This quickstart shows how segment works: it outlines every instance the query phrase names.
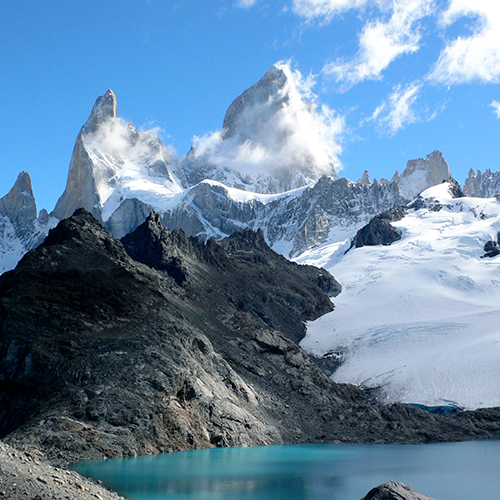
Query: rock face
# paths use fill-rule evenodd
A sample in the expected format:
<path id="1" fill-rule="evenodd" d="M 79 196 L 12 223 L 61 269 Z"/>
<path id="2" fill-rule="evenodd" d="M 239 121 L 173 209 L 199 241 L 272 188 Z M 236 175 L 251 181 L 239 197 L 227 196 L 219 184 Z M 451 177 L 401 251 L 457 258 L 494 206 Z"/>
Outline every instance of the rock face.
<path id="1" fill-rule="evenodd" d="M 403 405 L 377 406 L 355 386 L 333 384 L 327 373 L 293 341 L 304 335 L 304 321 L 319 316 L 333 307 L 327 295 L 340 291 L 337 282 L 324 270 L 292 264 L 266 247 L 262 234 L 244 230 L 220 242 L 211 241 L 206 244 L 163 228 L 155 214 L 122 243 L 111 236 L 92 215 L 81 209 L 52 230 L 42 245 L 28 253 L 14 270 L 0 275 L 0 437 L 21 449 L 39 448 L 57 463 L 104 457 L 116 457 L 213 446 L 235 446 L 312 441 L 375 442 L 411 442 L 500 436 L 499 411 L 495 409 L 441 416 Z"/>
<path id="2" fill-rule="evenodd" d="M 91 155 L 86 143 L 87 134 L 93 134 L 108 120 L 117 118 L 117 103 L 115 94 L 112 90 L 108 90 L 105 95 L 98 98 L 86 123 L 82 128 L 77 138 L 71 158 L 66 188 L 56 205 L 52 215 L 60 220 L 71 216 L 77 208 L 84 208 L 97 218 L 101 219 L 102 202 L 100 198 L 97 185 L 99 181 L 109 182 L 114 173 L 111 169 L 102 167 Z"/>
<path id="3" fill-rule="evenodd" d="M 497 235 L 496 241 L 494 240 L 487 241 L 484 247 L 485 254 L 481 257 L 486 257 L 491 258 L 495 257 L 500 254 L 500 249 L 499 245 L 500 241 L 500 232 L 498 232 Z"/>
<path id="4" fill-rule="evenodd" d="M 464 192 L 466 196 L 481 197 L 487 198 L 490 197 L 494 197 L 500 195 L 500 172 L 493 172 L 487 168 L 483 174 L 479 169 L 476 173 L 472 167 L 469 172 L 468 177 L 465 181 L 464 188 Z"/>
<path id="5" fill-rule="evenodd" d="M 286 256 L 296 256 L 313 246 L 327 241 L 332 231 L 338 229 L 353 233 L 360 227 L 368 222 L 374 214 L 386 211 L 405 202 L 399 194 L 397 183 L 391 182 L 355 183 L 344 178 L 336 179 L 329 177 L 322 177 L 317 183 L 302 190 L 284 194 L 269 201 L 257 198 L 243 201 L 232 193 L 222 184 L 210 182 L 203 182 L 192 188 L 172 210 L 161 214 L 162 221 L 168 228 L 183 228 L 188 235 L 195 235 L 206 239 L 211 237 L 220 238 L 228 235 L 241 227 L 248 227 L 255 230 L 261 228 L 269 245 Z"/>
<path id="6" fill-rule="evenodd" d="M 448 165 L 441 152 L 437 150 L 427 155 L 425 159 L 421 158 L 414 160 L 409 160 L 406 168 L 400 176 L 397 171 L 392 180 L 396 182 L 399 186 L 401 195 L 410 201 L 426 189 L 433 186 L 449 180 L 451 176 Z"/>
<path id="7" fill-rule="evenodd" d="M 42 210 L 37 218 L 37 209 L 30 176 L 27 172 L 21 172 L 9 193 L 0 199 L 0 272 L 13 268 L 23 254 L 40 244 L 48 233 L 49 229 L 55 225 L 57 221 L 49 217 L 46 210 Z"/>
<path id="8" fill-rule="evenodd" d="M 417 493 L 409 486 L 398 481 L 389 481 L 373 489 L 364 497 L 360 500 L 435 500 L 428 496 Z"/>
<path id="9" fill-rule="evenodd" d="M 157 214 L 152 213 L 144 224 L 121 240 L 131 258 L 170 275 L 179 286 L 194 286 L 191 269 L 203 267 L 212 268 L 217 280 L 207 285 L 206 295 L 201 290 L 202 282 L 197 283 L 197 293 L 206 297 L 204 307 L 214 311 L 224 300 L 234 304 L 238 310 L 258 317 L 298 343 L 305 335 L 304 320 L 313 320 L 334 308 L 328 296 L 337 296 L 341 291 L 341 285 L 326 271 L 311 266 L 295 265 L 270 249 L 266 243 L 261 229 L 256 232 L 249 229 L 236 231 L 229 237 L 217 243 L 210 239 L 206 245 L 193 238 L 187 238 L 182 230 L 170 231 L 163 227 Z M 236 282 L 244 276 L 245 284 L 243 288 Z M 221 287 L 225 291 L 223 301 L 219 295 Z"/>

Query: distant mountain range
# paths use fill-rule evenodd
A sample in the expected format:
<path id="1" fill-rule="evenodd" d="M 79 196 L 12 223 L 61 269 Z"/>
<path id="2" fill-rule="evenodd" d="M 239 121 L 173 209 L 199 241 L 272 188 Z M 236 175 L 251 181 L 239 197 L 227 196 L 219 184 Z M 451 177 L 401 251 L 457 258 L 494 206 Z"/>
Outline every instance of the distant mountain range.
<path id="1" fill-rule="evenodd" d="M 262 229 L 270 246 L 287 257 L 296 257 L 318 244 L 335 241 L 344 242 L 375 215 L 410 201 L 422 191 L 451 177 L 448 165 L 440 152 L 436 150 L 424 159 L 410 160 L 402 174 L 396 172 L 391 180 L 371 181 L 368 171 L 356 182 L 338 177 L 335 167 L 336 153 L 328 147 L 328 124 L 314 102 L 301 88 L 298 78 L 287 65 L 274 65 L 259 81 L 236 98 L 226 112 L 221 133 L 203 142 L 198 151 L 193 148 L 183 159 L 175 158 L 152 131 L 137 131 L 132 123 L 127 123 L 118 117 L 116 96 L 111 90 L 97 100 L 87 121 L 78 135 L 71 159 L 66 188 L 50 215 L 43 209 L 38 216 L 29 174 L 23 171 L 10 192 L 0 200 L 0 271 L 12 269 L 22 255 L 39 244 L 56 222 L 71 215 L 80 206 L 89 211 L 117 237 L 122 237 L 137 227 L 153 209 L 161 215 L 162 224 L 171 229 L 183 228 L 187 235 L 195 235 L 204 239 L 225 237 L 240 228 Z M 500 194 L 500 173 L 471 171 L 464 187 L 465 195 L 488 197 Z"/>

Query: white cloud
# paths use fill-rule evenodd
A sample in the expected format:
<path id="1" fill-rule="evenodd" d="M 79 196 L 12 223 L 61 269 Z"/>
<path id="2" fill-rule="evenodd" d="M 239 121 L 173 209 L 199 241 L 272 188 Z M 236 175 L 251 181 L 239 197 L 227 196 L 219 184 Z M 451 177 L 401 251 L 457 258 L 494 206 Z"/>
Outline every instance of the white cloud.
<path id="1" fill-rule="evenodd" d="M 238 0 L 235 5 L 238 7 L 245 8 L 249 8 L 253 6 L 257 3 L 257 0 Z"/>
<path id="2" fill-rule="evenodd" d="M 341 84 L 345 90 L 366 79 L 381 79 L 382 72 L 395 60 L 402 55 L 413 53 L 419 50 L 421 37 L 420 29 L 418 21 L 431 13 L 433 0 L 395 0 L 385 15 L 366 23 L 359 37 L 359 47 L 358 54 L 350 60 L 341 59 L 327 63 L 323 69 L 323 74 Z M 387 4 L 381 4 L 380 9 L 385 10 Z"/>
<path id="3" fill-rule="evenodd" d="M 417 99 L 423 84 L 417 82 L 413 82 L 403 87 L 399 84 L 382 104 L 378 106 L 369 120 L 376 122 L 379 128 L 390 135 L 394 135 L 401 129 L 417 121 L 417 117 L 414 108 Z"/>
<path id="4" fill-rule="evenodd" d="M 446 28 L 450 26 L 463 16 L 476 18 L 476 21 L 471 27 L 472 34 L 466 37 L 460 36 L 448 42 L 428 78 L 432 81 L 449 85 L 474 82 L 491 83 L 500 83 L 500 3 L 495 0 L 451 0 L 448 9 L 442 13 L 440 20 L 442 26 Z"/>
<path id="5" fill-rule="evenodd" d="M 500 102 L 495 100 L 492 100 L 490 107 L 492 107 L 497 118 L 500 118 Z"/>

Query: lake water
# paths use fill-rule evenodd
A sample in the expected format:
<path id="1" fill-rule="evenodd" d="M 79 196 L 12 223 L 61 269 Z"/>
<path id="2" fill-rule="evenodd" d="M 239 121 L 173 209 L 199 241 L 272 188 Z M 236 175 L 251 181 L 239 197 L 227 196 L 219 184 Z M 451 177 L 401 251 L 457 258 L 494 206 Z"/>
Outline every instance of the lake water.
<path id="1" fill-rule="evenodd" d="M 74 469 L 83 474 L 100 480 L 131 500 L 353 500 L 359 500 L 373 487 L 392 479 L 407 483 L 416 491 L 441 500 L 498 500 L 500 496 L 500 441 L 471 441 L 471 442 L 417 445 L 344 445 L 312 444 L 243 448 L 223 448 L 182 452 L 135 458 L 87 462 L 75 465 Z"/>

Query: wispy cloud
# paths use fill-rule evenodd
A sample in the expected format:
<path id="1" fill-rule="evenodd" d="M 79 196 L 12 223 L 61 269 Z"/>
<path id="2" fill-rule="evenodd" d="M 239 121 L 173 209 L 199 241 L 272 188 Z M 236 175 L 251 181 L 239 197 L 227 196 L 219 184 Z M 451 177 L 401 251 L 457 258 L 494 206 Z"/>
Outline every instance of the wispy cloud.
<path id="1" fill-rule="evenodd" d="M 255 5 L 256 4 L 258 0 L 239 0 L 234 4 L 238 7 L 245 8 L 249 8 Z"/>
<path id="2" fill-rule="evenodd" d="M 419 82 L 413 82 L 403 87 L 400 85 L 396 86 L 393 91 L 376 109 L 368 121 L 375 122 L 380 130 L 387 133 L 392 136 L 396 134 L 401 129 L 410 124 L 415 123 L 418 119 L 414 107 L 423 85 Z"/>
<path id="3" fill-rule="evenodd" d="M 500 118 L 500 102 L 495 100 L 493 100 L 490 105 L 494 110 L 494 112 L 497 118 Z"/>
<path id="4" fill-rule="evenodd" d="M 449 85 L 474 82 L 489 83 L 500 83 L 500 5 L 497 1 L 487 0 L 450 0 L 449 8 L 440 15 L 441 25 L 446 28 L 452 25 L 459 19 L 465 16 L 475 18 L 475 22 L 471 26 L 471 36 L 460 36 L 448 42 L 430 74 L 429 79 L 434 82 Z"/>
<path id="5" fill-rule="evenodd" d="M 327 23 L 331 21 L 335 16 L 352 9 L 358 9 L 374 2 L 367 0 L 292 0 L 292 11 L 296 14 L 308 20 L 318 19 L 318 18 Z"/>
<path id="6" fill-rule="evenodd" d="M 389 2 L 382 0 L 371 1 L 365 0 L 293 0 L 292 11 L 307 20 L 319 19 L 328 24 L 337 16 L 349 10 L 355 9 L 363 11 L 368 7 L 375 8 L 376 16 L 369 19 L 358 36 L 359 42 L 359 48 L 355 57 L 350 59 L 338 59 L 327 63 L 323 69 L 323 74 L 339 83 L 344 91 L 363 80 L 381 78 L 383 71 L 395 60 L 405 54 L 410 54 L 418 51 L 420 47 L 421 35 L 419 21 L 432 12 L 434 0 L 396 0 Z"/>

